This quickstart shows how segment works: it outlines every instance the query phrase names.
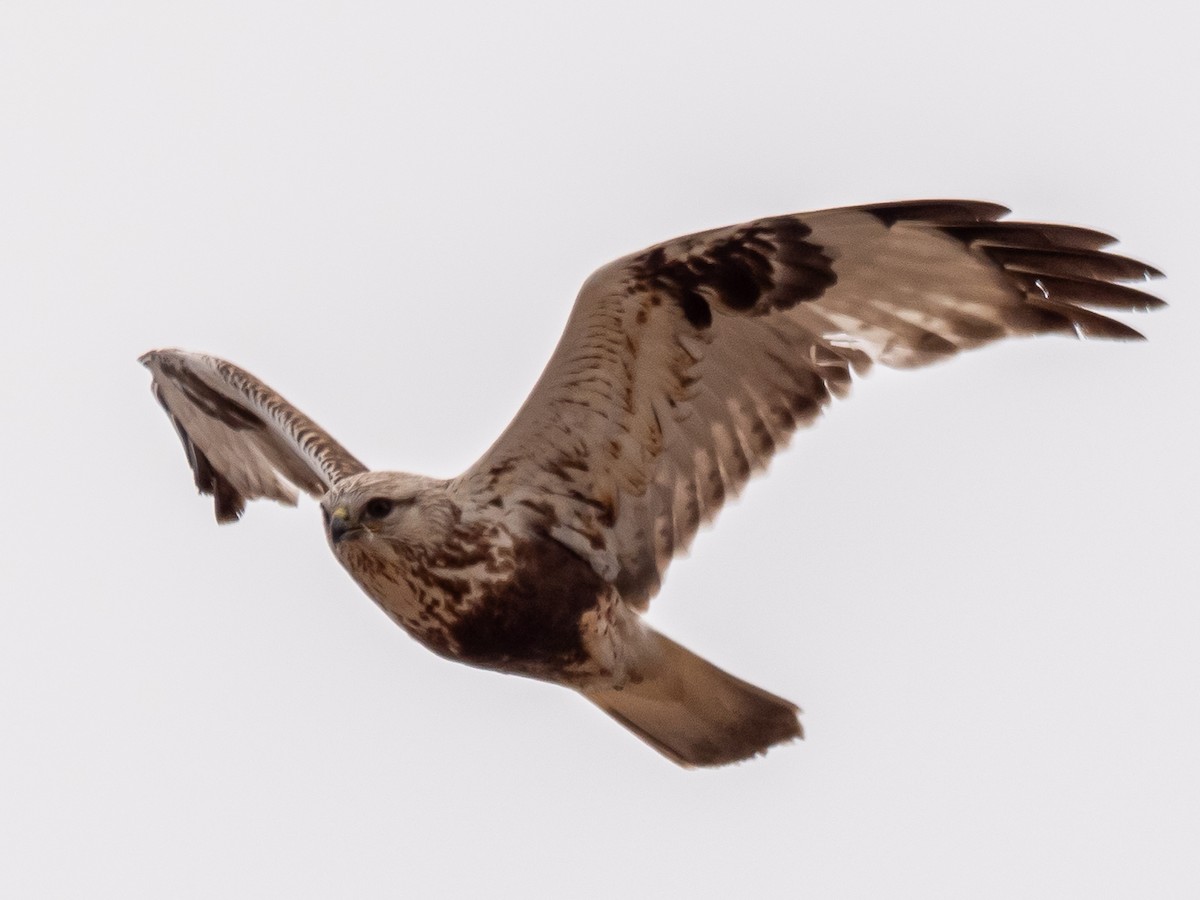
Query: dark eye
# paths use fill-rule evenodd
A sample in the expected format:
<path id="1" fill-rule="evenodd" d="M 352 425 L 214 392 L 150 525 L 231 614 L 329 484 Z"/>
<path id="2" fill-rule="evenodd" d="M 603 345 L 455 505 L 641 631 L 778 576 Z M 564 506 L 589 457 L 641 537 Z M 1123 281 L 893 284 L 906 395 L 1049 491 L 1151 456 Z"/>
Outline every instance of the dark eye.
<path id="1" fill-rule="evenodd" d="M 393 501 L 385 498 L 373 498 L 367 502 L 364 508 L 364 513 L 367 518 L 374 519 L 381 519 L 387 516 L 391 512 L 394 507 Z"/>

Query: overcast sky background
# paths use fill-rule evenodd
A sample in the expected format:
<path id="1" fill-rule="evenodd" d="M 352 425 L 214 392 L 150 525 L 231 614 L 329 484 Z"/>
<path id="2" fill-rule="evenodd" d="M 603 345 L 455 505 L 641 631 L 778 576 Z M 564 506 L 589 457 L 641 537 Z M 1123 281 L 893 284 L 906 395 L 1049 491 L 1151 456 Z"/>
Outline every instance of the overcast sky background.
<path id="1" fill-rule="evenodd" d="M 0 672 L 0 894 L 9 897 L 388 897 L 425 894 L 555 897 L 1185 897 L 1200 893 L 1198 509 L 1198 204 L 1197 8 L 1183 4 L 607 3 L 590 11 L 553 3 L 9 2 L 0 10 L 0 393 L 5 505 Z M 421 649 L 378 612 L 329 556 L 315 504 L 254 506 L 238 526 L 217 528 L 135 358 L 150 347 L 179 346 L 223 355 L 265 378 L 373 466 L 450 476 L 474 461 L 516 412 L 554 346 L 579 283 L 604 261 L 672 235 L 788 211 L 921 196 L 966 196 L 1005 202 L 1022 218 L 1082 224 L 1119 234 L 1123 251 L 1166 269 L 1167 311 L 1131 319 L 1151 340 L 1121 345 L 1046 339 L 991 348 L 929 371 L 875 374 L 784 454 L 674 567 L 650 617 L 664 631 L 733 672 L 802 704 L 808 739 L 741 767 L 679 771 L 567 690 L 450 665 Z"/>

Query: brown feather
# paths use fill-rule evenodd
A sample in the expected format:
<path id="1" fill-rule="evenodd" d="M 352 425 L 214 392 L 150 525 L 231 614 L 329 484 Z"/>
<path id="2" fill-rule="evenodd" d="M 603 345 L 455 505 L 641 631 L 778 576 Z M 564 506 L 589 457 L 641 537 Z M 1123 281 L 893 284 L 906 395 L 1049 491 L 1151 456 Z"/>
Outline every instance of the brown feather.
<path id="1" fill-rule="evenodd" d="M 930 200 L 889 203 L 773 218 L 677 238 L 613 263 L 594 274 L 582 290 L 555 355 L 517 418 L 480 462 L 459 480 L 464 489 L 482 488 L 496 465 L 543 498 L 544 510 L 560 527 L 579 534 L 578 548 L 602 536 L 592 562 L 601 572 L 614 553 L 621 569 L 613 581 L 627 601 L 642 606 L 657 590 L 669 559 L 685 549 L 698 528 L 785 444 L 795 428 L 813 422 L 832 397 L 846 394 L 853 371 L 862 374 L 874 363 L 898 367 L 922 366 L 1010 335 L 1056 332 L 1113 339 L 1135 339 L 1137 331 L 1084 306 L 1123 311 L 1150 309 L 1162 301 L 1112 282 L 1157 276 L 1157 269 L 1098 249 L 1113 242 L 1108 234 L 1074 226 L 997 221 L 1008 209 L 982 201 Z M 617 498 L 602 521 L 589 498 Z M 545 527 L 535 515 L 526 527 Z"/>
<path id="2" fill-rule="evenodd" d="M 145 354 L 140 361 L 153 372 L 152 390 L 180 435 L 200 493 L 213 496 L 216 519 L 224 524 L 240 518 L 249 499 L 268 498 L 287 503 L 295 503 L 295 495 L 279 480 L 279 476 L 317 498 L 342 479 L 367 469 L 313 422 L 267 386 L 239 368 L 221 359 L 175 350 L 159 350 Z"/>
<path id="3" fill-rule="evenodd" d="M 943 225 L 941 230 L 968 245 L 978 242 L 1004 247 L 1097 250 L 1116 242 L 1116 238 L 1101 232 L 1076 226 L 1056 225 L 1009 221 Z"/>

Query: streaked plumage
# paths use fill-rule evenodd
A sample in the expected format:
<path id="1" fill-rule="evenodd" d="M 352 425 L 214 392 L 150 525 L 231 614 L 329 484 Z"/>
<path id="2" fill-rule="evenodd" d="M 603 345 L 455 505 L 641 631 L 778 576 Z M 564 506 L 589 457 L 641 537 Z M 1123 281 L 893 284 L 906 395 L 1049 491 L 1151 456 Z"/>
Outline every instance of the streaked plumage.
<path id="1" fill-rule="evenodd" d="M 152 351 L 141 358 L 154 375 L 154 391 L 178 429 L 200 492 L 213 495 L 219 522 L 238 519 L 248 500 L 266 498 L 295 504 L 297 487 L 320 499 L 334 555 L 387 614 L 430 649 L 452 659 L 572 686 L 668 757 L 684 765 L 714 765 L 742 759 L 801 734 L 796 706 L 723 672 L 649 628 L 638 615 L 658 590 L 668 563 L 771 456 L 870 366 L 917 367 L 1007 336 L 1057 332 L 1099 338 L 1137 338 L 1137 331 L 1094 310 L 1143 311 L 1162 302 L 1121 283 L 1160 275 L 1149 266 L 1103 251 L 1113 238 L 1078 227 L 999 221 L 1008 210 L 990 203 L 940 200 L 884 204 L 777 217 L 675 239 L 608 264 L 586 281 L 547 370 L 507 430 L 472 468 L 451 481 L 369 470 L 308 418 L 255 378 L 224 360 L 176 350 Z"/>

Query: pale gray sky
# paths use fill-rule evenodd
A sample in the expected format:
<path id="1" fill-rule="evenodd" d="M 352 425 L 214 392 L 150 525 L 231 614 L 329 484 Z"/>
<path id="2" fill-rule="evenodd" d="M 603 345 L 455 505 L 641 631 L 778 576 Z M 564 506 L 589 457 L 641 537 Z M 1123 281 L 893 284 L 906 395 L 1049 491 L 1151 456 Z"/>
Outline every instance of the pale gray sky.
<path id="1" fill-rule="evenodd" d="M 1197 424 L 1197 10 L 1184 4 L 964 3 L 607 3 L 590 11 L 549 3 L 16 2 L 0 11 L 0 395 L 6 498 L 0 676 L 0 891 L 6 897 L 734 896 L 842 898 L 1183 897 L 1199 893 L 1200 777 Z M 150 347 L 175 345 L 225 355 L 269 381 L 370 464 L 447 476 L 470 464 L 517 410 L 553 347 L 579 283 L 602 262 L 668 236 L 786 211 L 919 196 L 966 196 L 1005 202 L 1021 217 L 1088 225 L 1119 234 L 1123 251 L 1166 269 L 1168 311 L 1135 319 L 1149 343 L 1117 346 L 1049 339 L 990 349 L 927 372 L 877 374 L 795 443 L 673 570 L 650 615 L 657 626 L 727 669 L 804 705 L 808 741 L 734 769 L 680 772 L 567 690 L 450 665 L 418 647 L 371 605 L 327 553 L 315 505 L 253 507 L 240 525 L 217 528 L 135 358 Z"/>

